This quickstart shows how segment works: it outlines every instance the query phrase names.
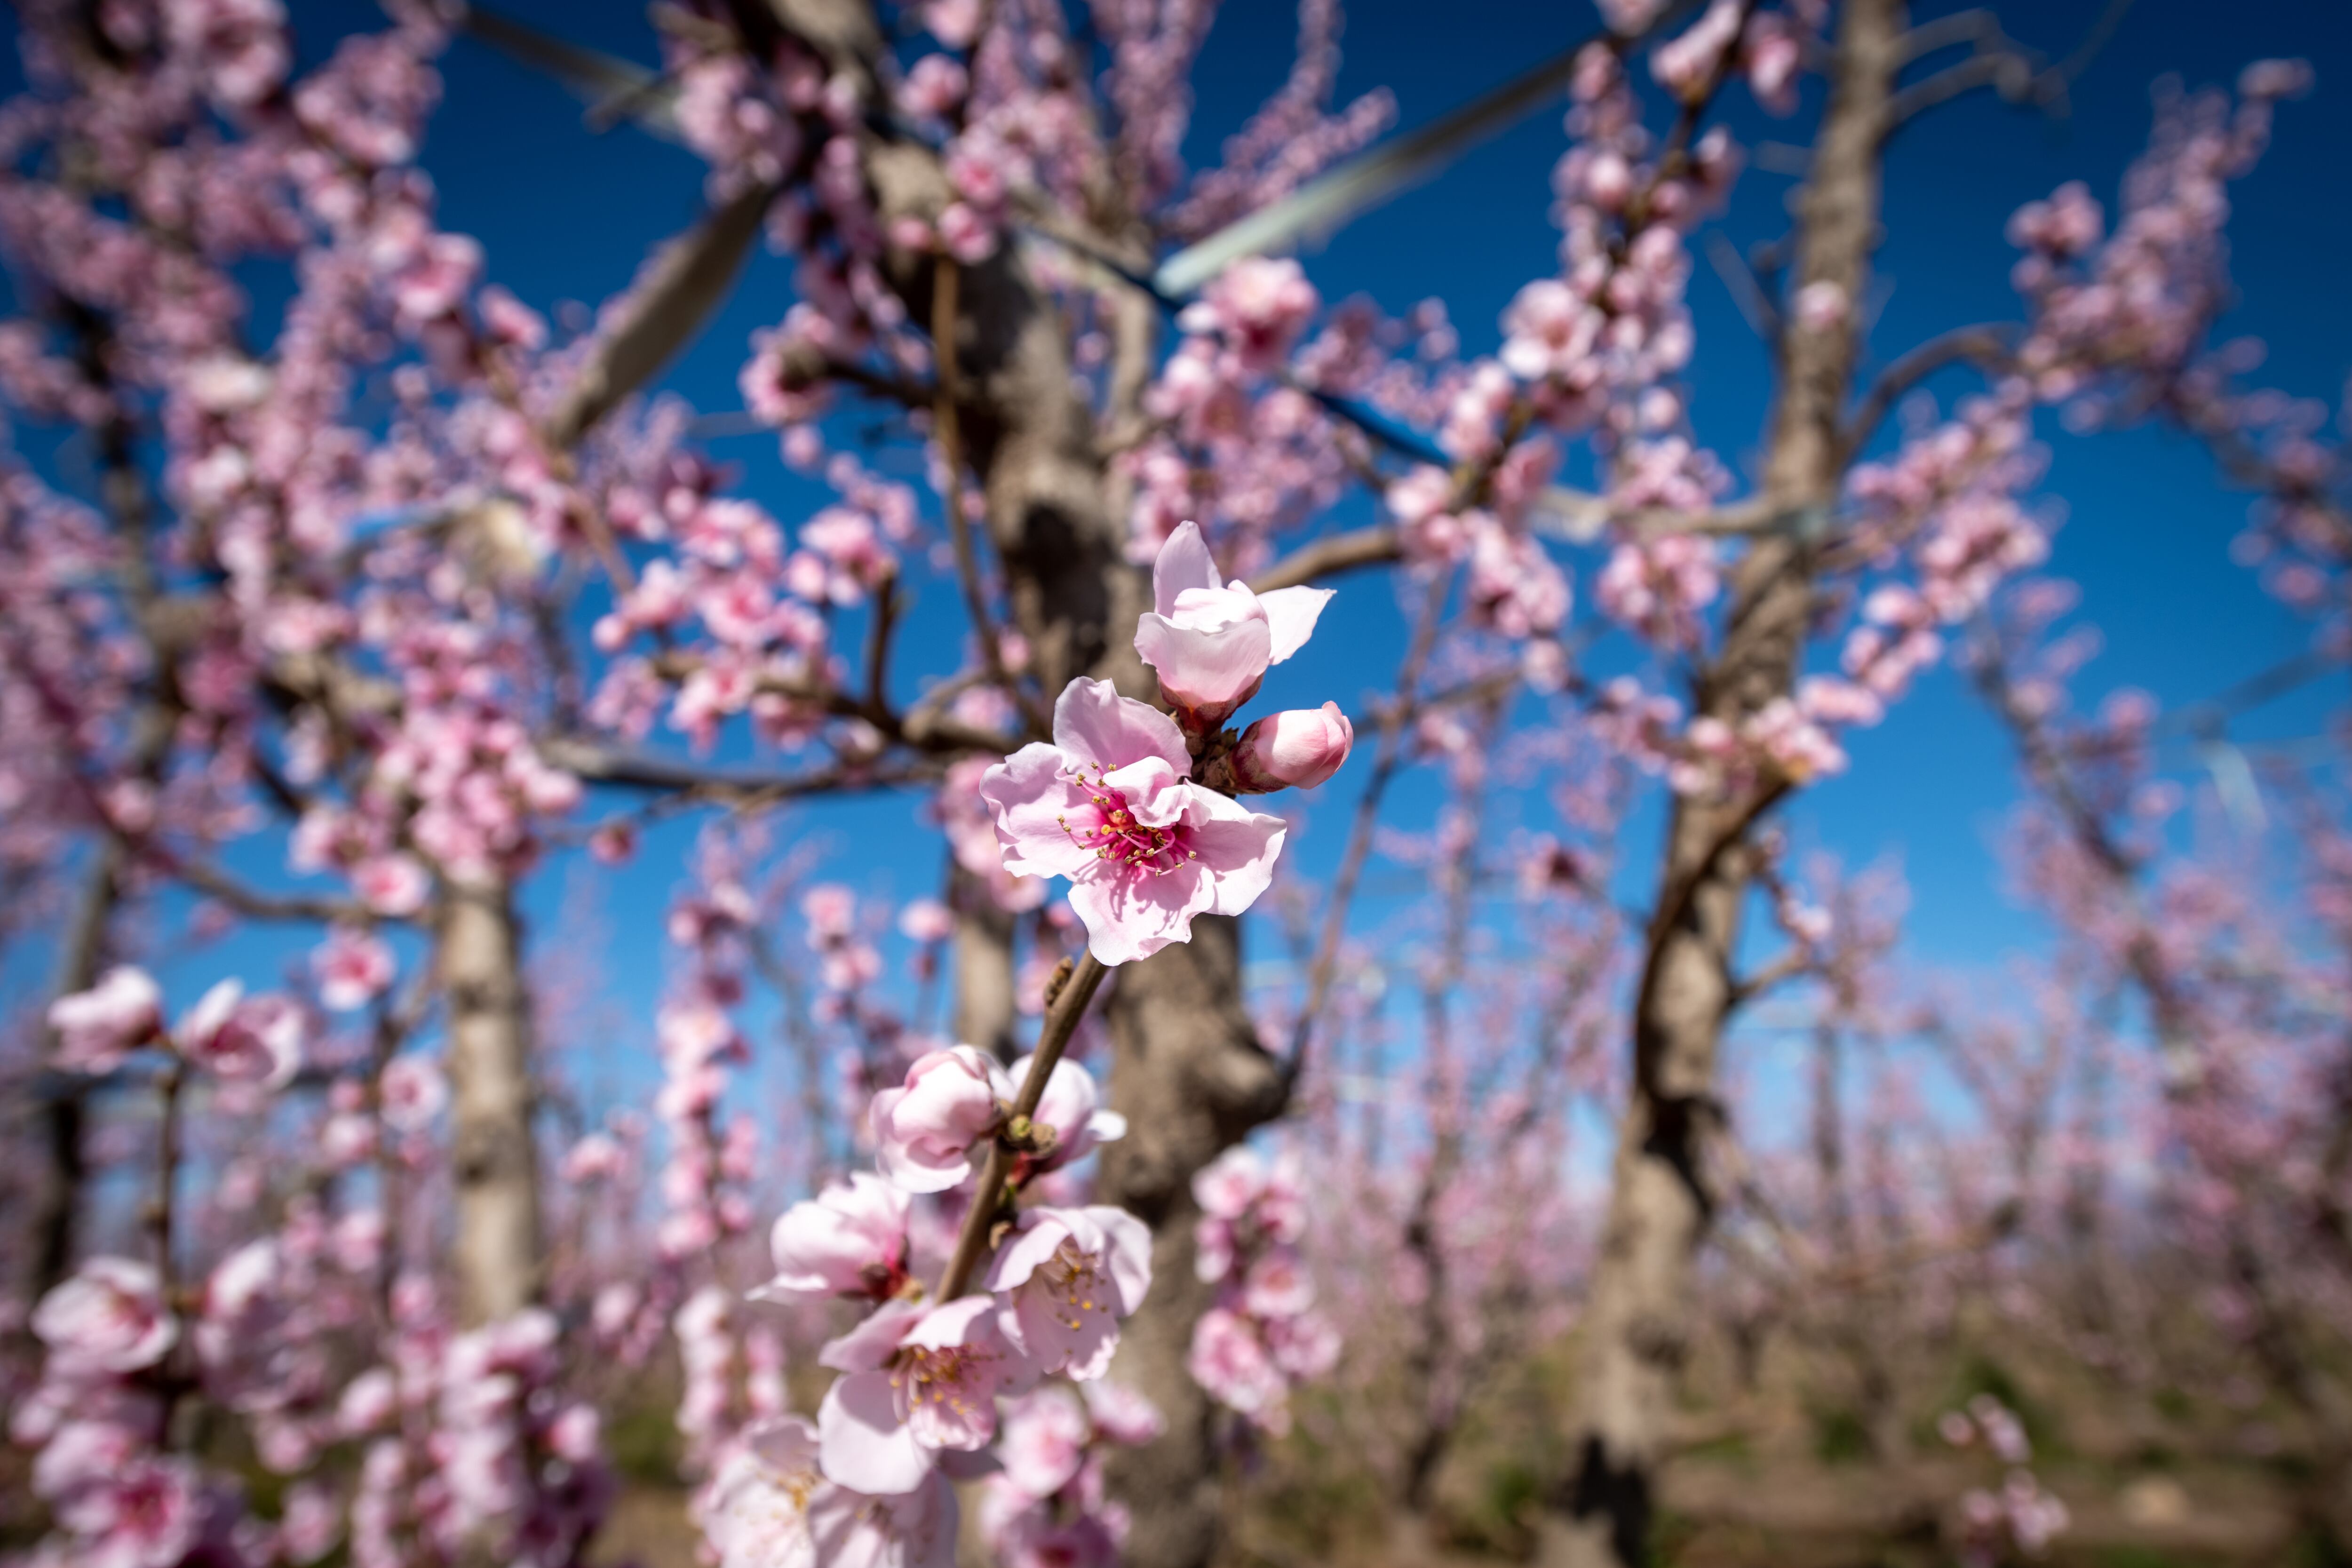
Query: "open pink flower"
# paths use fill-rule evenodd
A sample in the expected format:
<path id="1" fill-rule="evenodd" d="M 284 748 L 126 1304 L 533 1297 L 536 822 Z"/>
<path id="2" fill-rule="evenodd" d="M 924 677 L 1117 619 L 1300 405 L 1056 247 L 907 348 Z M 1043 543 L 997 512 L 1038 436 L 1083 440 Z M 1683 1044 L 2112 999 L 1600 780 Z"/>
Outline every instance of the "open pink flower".
<path id="1" fill-rule="evenodd" d="M 57 1505 L 58 1521 L 80 1539 L 71 1561 L 94 1568 L 178 1568 L 195 1545 L 205 1521 L 205 1507 L 195 1467 L 184 1459 L 149 1455 L 134 1458 L 121 1468 L 71 1489 Z"/>
<path id="2" fill-rule="evenodd" d="M 981 1449 L 995 1436 L 997 1394 L 1031 1380 L 1031 1371 L 998 1326 L 996 1302 L 989 1296 L 971 1296 L 928 1309 L 905 1300 L 886 1303 L 855 1330 L 824 1347 L 820 1361 L 846 1373 L 826 1394 L 818 1416 L 821 1468 L 827 1479 L 862 1492 L 889 1496 L 916 1490 L 932 1473 L 937 1451 Z"/>
<path id="3" fill-rule="evenodd" d="M 1036 1390 L 1007 1408 L 999 1448 L 1005 1479 L 1028 1499 L 1047 1499 L 1076 1477 L 1084 1462 L 1090 1432 L 1089 1416 L 1066 1388 L 1050 1384 Z"/>
<path id="4" fill-rule="evenodd" d="M 954 1560 L 956 1501 L 945 1478 L 934 1472 L 923 1485 L 900 1497 L 869 1497 L 828 1482 L 819 1474 L 817 1432 L 803 1417 L 784 1415 L 755 1424 L 730 1450 L 696 1505 L 696 1518 L 721 1568 L 950 1568 Z"/>
<path id="5" fill-rule="evenodd" d="M 136 967 L 120 966 L 110 970 L 92 989 L 59 997 L 49 1008 L 48 1022 L 58 1032 L 59 1065 L 77 1070 L 96 1073 L 110 1071 L 121 1063 L 122 1056 L 152 1037 L 161 1027 L 161 993 L 152 979 Z"/>
<path id="6" fill-rule="evenodd" d="M 37 1306 L 30 1321 L 34 1331 L 48 1347 L 55 1361 L 66 1368 L 124 1373 L 159 1363 L 176 1341 L 179 1328 L 162 1299 L 156 1270 L 143 1262 L 102 1255 L 85 1260 L 75 1276 L 52 1289 Z"/>
<path id="7" fill-rule="evenodd" d="M 911 1065 L 902 1088 L 878 1092 L 872 1101 L 871 1121 L 882 1168 L 892 1182 L 908 1192 L 940 1192 L 955 1187 L 971 1173 L 970 1147 L 996 1126 L 1000 1101 L 1010 1100 L 1013 1092 L 999 1065 L 971 1046 L 960 1045 L 927 1054 Z"/>
<path id="8" fill-rule="evenodd" d="M 1011 1310 L 1005 1324 L 1018 1345 L 1042 1373 L 1065 1373 L 1081 1382 L 1104 1373 L 1118 1342 L 1118 1321 L 1137 1310 L 1152 1278 L 1150 1232 L 1139 1219 L 1113 1205 L 1092 1205 L 1073 1209 L 1035 1208 L 1024 1211 L 998 1254 L 988 1279 L 988 1289 L 1008 1298 Z"/>
<path id="9" fill-rule="evenodd" d="M 173 1045 L 187 1061 L 227 1081 L 256 1082 L 274 1090 L 290 1080 L 300 1063 L 304 1020 L 299 1008 L 288 998 L 271 994 L 246 999 L 241 983 L 227 979 L 215 984 L 173 1026 Z"/>
<path id="10" fill-rule="evenodd" d="M 386 1065 L 379 1079 L 379 1095 L 383 1121 L 396 1131 L 414 1131 L 429 1125 L 446 1105 L 449 1096 L 447 1080 L 436 1062 L 426 1057 L 403 1054 Z"/>
<path id="11" fill-rule="evenodd" d="M 1195 522 L 1182 522 L 1161 548 L 1153 570 L 1155 610 L 1139 617 L 1135 645 L 1140 657 L 1157 671 L 1162 691 L 1192 729 L 1212 730 L 1255 693 L 1269 664 L 1284 662 L 1307 641 L 1331 591 L 1301 587 L 1280 589 L 1260 597 L 1239 579 L 1221 587 L 1215 564 Z"/>
<path id="12" fill-rule="evenodd" d="M 347 1012 L 362 1008 L 390 985 L 397 969 L 391 947 L 373 932 L 348 926 L 338 926 L 311 955 L 310 962 L 321 1003 L 331 1011 Z"/>
<path id="13" fill-rule="evenodd" d="M 843 1295 L 887 1300 L 906 1282 L 907 1229 L 910 1201 L 906 1192 L 869 1173 L 857 1172 L 845 1183 L 828 1184 L 817 1199 L 794 1204 L 775 1223 L 770 1237 L 777 1275 L 752 1293 L 755 1300 Z"/>
<path id="14" fill-rule="evenodd" d="M 1080 679 L 1068 685 L 1056 703 L 1053 743 L 1033 742 L 986 773 L 981 793 L 993 809 L 1006 868 L 1018 876 L 1062 876 L 1072 881 L 1070 903 L 1087 927 L 1094 957 L 1108 965 L 1141 959 L 1172 942 L 1189 940 L 1192 918 L 1202 913 L 1239 914 L 1268 887 L 1286 825 L 1190 782 L 1191 757 L 1176 724 L 1151 707 L 1119 696 L 1108 681 Z"/>

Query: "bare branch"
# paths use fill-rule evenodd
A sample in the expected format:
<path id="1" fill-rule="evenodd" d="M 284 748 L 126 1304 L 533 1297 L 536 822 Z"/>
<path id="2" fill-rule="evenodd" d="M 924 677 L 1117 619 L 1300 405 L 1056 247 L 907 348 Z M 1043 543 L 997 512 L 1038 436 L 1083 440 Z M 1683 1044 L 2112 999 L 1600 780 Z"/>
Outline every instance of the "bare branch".
<path id="1" fill-rule="evenodd" d="M 1250 579 L 1250 588 L 1260 594 L 1311 583 L 1352 570 L 1390 563 L 1402 558 L 1399 531 L 1391 524 L 1381 524 L 1311 541 Z"/>
<path id="2" fill-rule="evenodd" d="M 1942 369 L 1959 363 L 1973 363 L 1992 375 L 2005 372 L 2013 363 L 2014 341 L 2022 329 L 2011 323 L 1983 323 L 1955 329 L 1933 338 L 1905 353 L 1877 377 L 1846 423 L 1842 440 L 1849 457 L 1867 443 L 1885 416 L 1905 395 Z"/>

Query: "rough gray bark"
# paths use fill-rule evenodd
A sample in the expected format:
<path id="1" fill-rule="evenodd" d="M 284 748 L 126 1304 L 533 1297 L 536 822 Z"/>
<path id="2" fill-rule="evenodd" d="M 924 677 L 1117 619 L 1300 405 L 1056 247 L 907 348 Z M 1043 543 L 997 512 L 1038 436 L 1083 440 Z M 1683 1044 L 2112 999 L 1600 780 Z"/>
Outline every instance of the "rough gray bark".
<path id="1" fill-rule="evenodd" d="M 456 1251 L 460 1317 L 469 1325 L 505 1318 L 532 1302 L 540 1289 L 541 1263 L 528 994 L 521 977 L 520 935 L 509 889 L 501 879 L 446 879 L 435 940 L 436 975 L 446 1006 L 447 1058 L 453 1090 L 455 1173 L 458 1226 Z"/>
<path id="2" fill-rule="evenodd" d="M 1657 1468 L 1668 1444 L 1675 1373 L 1691 1349 L 1695 1265 L 1715 1206 L 1708 1152 L 1724 1123 L 1716 1077 L 1720 1037 L 1734 998 L 1731 968 L 1753 867 L 1748 831 L 1783 788 L 1763 783 L 1721 798 L 1678 797 L 1669 824 L 1657 910 L 1633 1016 L 1633 1089 L 1621 1128 L 1609 1213 L 1581 1330 L 1580 1372 L 1570 1430 L 1572 1466 L 1545 1534 L 1546 1560 L 1580 1568 L 1642 1563 L 1646 1558 Z M 1793 289 L 1827 281 L 1861 302 L 1878 232 L 1881 150 L 1906 12 L 1900 0 L 1849 0 L 1838 30 L 1832 89 L 1796 216 L 1802 231 Z M 1777 534 L 1758 539 L 1735 570 L 1730 616 L 1717 658 L 1697 677 L 1695 708 L 1736 726 L 1793 685 L 1813 603 L 1812 547 L 1803 537 Z M 1768 500 L 1795 510 L 1832 501 L 1844 461 L 1839 422 L 1851 387 L 1857 341 L 1853 310 L 1819 326 L 1790 321 L 1778 345 L 1779 394 L 1769 430 L 1762 486 Z"/>
<path id="3" fill-rule="evenodd" d="M 990 1053 L 1009 1064 L 1022 1053 L 1015 1031 L 1014 921 L 1009 913 L 995 907 L 978 879 L 960 868 L 951 876 L 951 902 L 956 922 L 950 946 L 952 994 L 951 1030 L 954 1039 Z"/>
<path id="4" fill-rule="evenodd" d="M 1168 1424 L 1155 1443 L 1112 1455 L 1110 1482 L 1134 1517 L 1127 1554 L 1133 1568 L 1198 1568 L 1214 1556 L 1222 1531 L 1213 1405 L 1185 1369 L 1193 1324 L 1213 1302 L 1214 1287 L 1199 1281 L 1194 1268 L 1193 1174 L 1255 1127 L 1281 1113 L 1286 1090 L 1277 1064 L 1262 1049 L 1241 998 L 1239 922 L 1219 916 L 1195 920 L 1193 940 L 1118 972 L 1106 1012 L 1113 1044 L 1110 1098 L 1130 1121 L 1128 1136 L 1104 1149 L 1097 1201 L 1125 1206 L 1154 1230 L 1153 1283 L 1141 1310 L 1125 1324 L 1111 1376 L 1153 1399 Z"/>
<path id="5" fill-rule="evenodd" d="M 64 1279 L 72 1266 L 85 1167 L 83 1149 L 86 1091 L 79 1075 L 55 1073 L 39 1101 L 39 1135 L 45 1152 L 45 1169 L 33 1194 L 29 1222 L 35 1246 L 26 1300 L 36 1300 Z M 124 855 L 119 841 L 110 838 L 100 844 L 65 942 L 54 994 L 63 995 L 89 989 L 103 968 L 109 924 L 118 900 Z M 55 1039 L 49 1038 L 44 1057 L 54 1054 Z"/>

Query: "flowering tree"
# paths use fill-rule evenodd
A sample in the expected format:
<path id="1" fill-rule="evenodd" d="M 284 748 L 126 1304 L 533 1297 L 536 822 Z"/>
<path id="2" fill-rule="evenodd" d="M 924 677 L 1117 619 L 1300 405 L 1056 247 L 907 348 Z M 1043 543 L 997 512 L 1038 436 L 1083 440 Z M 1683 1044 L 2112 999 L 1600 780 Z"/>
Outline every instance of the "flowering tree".
<path id="1" fill-rule="evenodd" d="M 2340 452 L 2214 340 L 2231 184 L 2306 80 L 2290 63 L 2248 67 L 2233 94 L 2163 95 L 2113 225 L 2078 184 L 2028 204 L 2012 321 L 1870 342 L 1880 202 L 1900 128 L 1971 90 L 2061 101 L 2086 54 L 2050 67 L 1973 13 L 1915 22 L 1899 0 L 1605 0 L 1601 29 L 1494 100 L 1358 157 L 1386 126 L 1384 95 L 1335 109 L 1337 6 L 1305 0 L 1297 65 L 1217 168 L 1180 155 L 1210 6 L 721 0 L 655 11 L 658 69 L 595 56 L 488 13 L 390 5 L 388 27 L 299 59 L 275 0 L 47 0 L 20 9 L 26 89 L 1 114 L 0 232 L 16 313 L 0 326 L 0 378 L 18 439 L 0 477 L 0 760 L 9 938 L 58 970 L 12 1068 L 38 1135 L 15 1244 L 15 1436 L 47 1560 L 575 1562 L 613 1486 L 602 1428 L 675 1353 L 679 1458 L 704 1544 L 724 1563 L 933 1562 L 954 1551 L 955 1482 L 989 1548 L 1013 1562 L 1207 1563 L 1229 1528 L 1236 1481 L 1292 1426 L 1350 1411 L 1401 1508 L 1427 1530 L 1464 1409 L 1574 1319 L 1577 1373 L 1550 1436 L 1544 1548 L 1562 1563 L 1644 1558 L 1679 1377 L 1718 1320 L 1749 1336 L 1775 1310 L 1833 1346 L 1883 1454 L 1927 1394 L 1874 1306 L 2028 1272 L 2006 1248 L 2127 1201 L 2101 1186 L 2147 1146 L 2187 1172 L 2152 1201 L 2195 1220 L 2246 1352 L 2309 1432 L 2310 1512 L 2348 1542 L 2352 1421 L 2319 1324 L 2341 1302 L 2352 1173 L 2340 982 L 2305 951 L 2343 934 L 2330 795 L 2284 782 L 2319 847 L 2307 921 L 2167 863 L 2144 702 L 2070 722 L 2036 418 L 2168 422 L 2263 501 L 2241 550 L 2340 660 Z M 1889 977 L 1890 900 L 1864 881 L 1791 865 L 1780 816 L 1949 648 L 2014 731 L 2035 805 L 2021 827 L 2021 879 L 2062 930 L 2068 964 L 2040 988 L 2037 1052 L 2011 1019 L 1918 1001 Z M 455 27 L 525 56 L 707 165 L 708 215 L 570 327 L 488 279 L 418 161 Z M 1516 295 L 1494 354 L 1466 355 L 1442 306 L 1333 305 L 1277 251 L 1345 217 L 1538 90 L 1566 90 L 1559 267 Z M 670 910 L 652 1114 L 587 1104 L 518 911 L 531 879 L 616 861 L 664 816 L 706 817 L 688 889 Z M 1743 95 L 1811 137 L 1786 232 L 1743 275 L 1774 387 L 1744 479 L 1698 437 L 1690 237 L 1722 211 L 1741 149 L 1716 122 Z M 646 395 L 762 246 L 791 261 L 790 296 L 740 374 L 744 413 L 828 499 L 781 520 L 699 447 L 674 398 Z M 880 910 L 871 893 L 814 878 L 785 807 L 849 792 L 903 791 L 942 834 L 937 896 Z M 1301 648 L 1342 574 L 1383 573 L 1407 624 L 1394 689 L 1233 721 Z M 1749 1152 L 1721 1068 L 1727 1029 L 1771 994 L 1801 999 L 1815 1045 L 1810 1174 Z M 2014 1470 L 1954 1504 L 1953 1540 L 1975 1558 L 2036 1550 L 2062 1522 L 2007 1405 L 1953 1414 Z M 160 958 L 236 921 L 289 927 L 306 961 L 283 989 L 166 1000 Z M 1968 1130 L 1880 1060 L 1856 1163 L 1885 1196 L 1866 1224 L 1850 1172 L 1845 1051 L 1927 1045 L 1972 1101 Z M 1424 879 L 1414 1015 L 1401 1039 L 1379 998 L 1399 933 L 1369 942 L 1358 906 L 1376 855 Z M 1258 809 L 1336 778 L 1356 810 L 1328 889 L 1278 870 L 1297 817 Z M 762 987 L 782 1013 L 786 1112 L 748 1110 L 749 1016 Z M 1702 1266 L 1724 1217 L 1764 1225 L 1780 1262 L 1760 1285 L 1719 1289 Z M 1604 1100 L 1616 1127 L 1605 1209 L 1570 1202 L 1571 1127 Z M 952 668 L 909 671 L 903 655 L 918 590 L 935 580 L 956 635 Z M 1289 942 L 1288 979 L 1245 990 L 1239 923 L 1271 905 Z M 2118 1005 L 2144 1013 L 2152 1061 L 2124 1137 L 2108 1079 L 2129 1073 Z M 2121 1305 L 2084 1284 L 2070 1338 L 2123 1366 Z M 1401 833 L 1391 786 L 1434 764 L 1447 804 L 1432 833 Z M 1666 819 L 1646 872 L 1615 841 L 1654 780 Z M 241 1498 L 224 1444 L 289 1483 L 269 1508 Z M 1519 900 L 1506 933 L 1480 917 L 1506 856 Z"/>

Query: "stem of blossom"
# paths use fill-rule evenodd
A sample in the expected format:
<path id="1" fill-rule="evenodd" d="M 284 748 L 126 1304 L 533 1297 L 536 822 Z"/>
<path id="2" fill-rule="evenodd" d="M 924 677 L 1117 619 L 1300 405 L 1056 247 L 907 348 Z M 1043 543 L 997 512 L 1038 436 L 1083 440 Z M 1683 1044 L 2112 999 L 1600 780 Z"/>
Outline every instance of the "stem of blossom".
<path id="1" fill-rule="evenodd" d="M 1032 734 L 1045 735 L 1050 728 L 1024 688 L 1011 679 L 1003 665 L 1001 640 L 989 610 L 969 520 L 964 510 L 963 466 L 959 417 L 960 384 L 956 346 L 960 268 L 953 258 L 942 253 L 935 259 L 932 322 L 937 388 L 933 423 L 945 475 L 943 497 L 947 520 L 969 617 L 991 682 L 1012 698 Z"/>
<path id="2" fill-rule="evenodd" d="M 1075 1030 L 1109 970 L 1089 952 L 1083 955 L 1047 1015 L 1029 1069 L 1005 1120 L 1006 1126 L 1033 1117 Z M 966 1215 L 953 1254 L 934 1291 L 934 1301 L 943 1304 L 963 1294 L 988 1243 L 989 1235 L 1008 1196 L 1006 1190 L 1015 1152 L 1009 1138 L 1002 1132 L 992 1141 L 971 1205 Z"/>

